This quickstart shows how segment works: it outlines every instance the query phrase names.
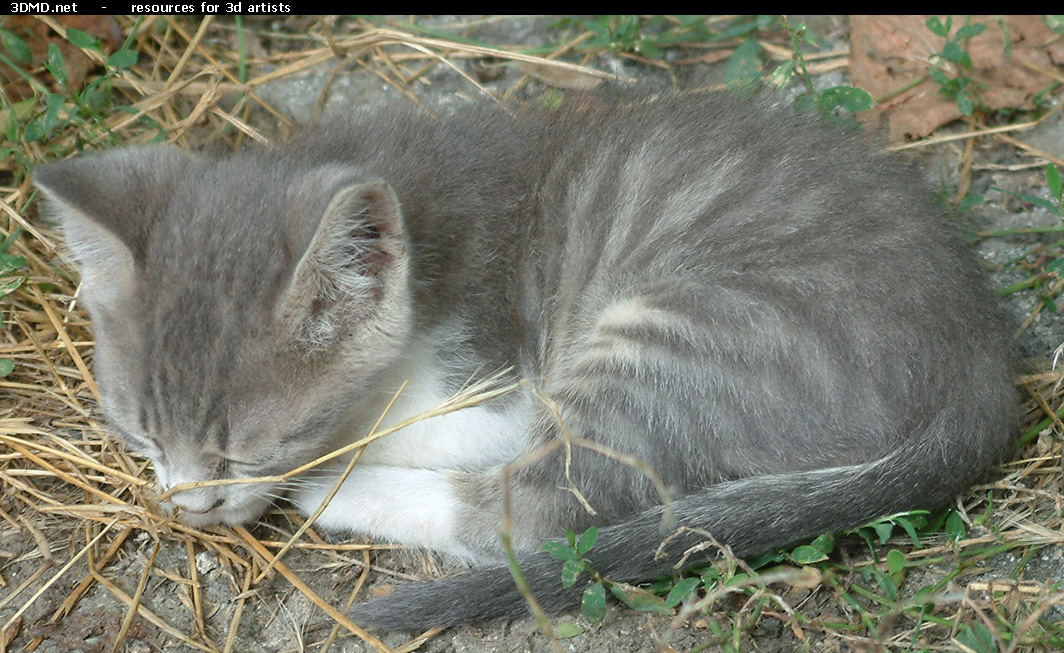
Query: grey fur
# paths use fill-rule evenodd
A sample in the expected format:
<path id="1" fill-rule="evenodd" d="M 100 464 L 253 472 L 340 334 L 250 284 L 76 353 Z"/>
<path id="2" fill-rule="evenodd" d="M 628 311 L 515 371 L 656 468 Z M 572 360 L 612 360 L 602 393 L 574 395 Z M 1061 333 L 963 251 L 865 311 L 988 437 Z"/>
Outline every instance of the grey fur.
<path id="1" fill-rule="evenodd" d="M 281 471 L 343 442 L 367 417 L 358 410 L 415 343 L 456 323 L 435 359 L 453 388 L 479 374 L 512 366 L 551 398 L 571 432 L 629 454 L 653 468 L 674 491 L 677 525 L 707 530 L 740 555 L 753 555 L 899 511 L 945 505 L 998 462 L 1013 433 L 1015 414 L 1009 337 L 970 254 L 950 230 L 914 170 L 812 120 L 722 95 L 619 104 L 602 110 L 508 115 L 491 107 L 474 108 L 439 122 L 396 108 L 329 123 L 276 150 L 247 152 L 230 160 L 194 159 L 161 147 L 110 152 L 43 167 L 35 175 L 81 262 L 98 338 L 97 367 L 111 419 L 137 446 L 171 448 L 196 477 Z M 567 479 L 561 452 L 517 469 L 512 479 L 514 542 L 532 589 L 550 612 L 574 605 L 582 588 L 562 589 L 556 562 L 537 552 L 545 539 L 595 524 L 606 525 L 589 557 L 595 569 L 616 581 L 636 582 L 667 573 L 698 535 L 679 536 L 657 560 L 662 508 L 654 487 L 640 470 L 576 447 Z M 412 585 L 352 610 L 356 622 L 380 628 L 422 628 L 526 613 L 506 566 L 496 563 L 455 579 Z M 502 511 L 499 466 L 457 470 L 451 476 L 463 502 L 456 539 L 469 550 L 497 556 Z M 559 436 L 559 425 L 547 406 L 536 403 L 524 450 L 534 452 Z M 566 488 L 570 479 L 597 511 L 589 514 Z M 224 462 L 229 456 L 252 463 L 243 469 Z"/>

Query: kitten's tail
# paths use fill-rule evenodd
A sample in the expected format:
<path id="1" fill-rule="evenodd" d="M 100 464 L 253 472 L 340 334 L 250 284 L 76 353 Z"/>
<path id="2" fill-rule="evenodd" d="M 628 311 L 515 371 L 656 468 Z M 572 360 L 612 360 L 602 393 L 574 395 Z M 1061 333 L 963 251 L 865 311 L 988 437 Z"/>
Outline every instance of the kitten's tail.
<path id="1" fill-rule="evenodd" d="M 943 448 L 935 437 L 905 446 L 878 460 L 862 464 L 811 471 L 761 476 L 721 483 L 672 502 L 677 525 L 707 531 L 741 558 L 771 552 L 823 533 L 842 530 L 915 507 L 942 507 L 968 487 L 997 457 L 1001 451 Z M 402 586 L 389 596 L 353 606 L 350 617 L 361 626 L 382 629 L 421 629 L 529 615 L 529 609 L 505 564 L 481 568 L 455 578 Z M 592 568 L 611 581 L 638 583 L 674 573 L 684 551 L 706 539 L 691 531 L 676 536 L 662 549 L 666 557 L 656 559 L 654 554 L 669 533 L 661 531 L 663 508 L 655 507 L 629 521 L 600 529 L 598 541 L 586 557 Z M 519 565 L 540 605 L 550 614 L 578 605 L 585 584 L 563 588 L 560 576 L 560 562 L 539 551 L 519 556 Z M 991 445 L 990 437 L 970 438 Z M 698 556 L 692 556 L 689 565 L 698 562 Z"/>

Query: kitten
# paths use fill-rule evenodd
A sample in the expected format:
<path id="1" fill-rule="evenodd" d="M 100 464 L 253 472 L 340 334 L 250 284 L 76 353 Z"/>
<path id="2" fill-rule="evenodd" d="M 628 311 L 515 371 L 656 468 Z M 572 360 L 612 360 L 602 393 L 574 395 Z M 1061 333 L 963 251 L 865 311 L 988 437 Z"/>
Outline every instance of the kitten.
<path id="1" fill-rule="evenodd" d="M 275 149 L 250 151 L 228 159 L 194 157 L 168 147 L 141 147 L 90 155 L 38 168 L 36 179 L 78 262 L 97 337 L 95 364 L 110 421 L 131 445 L 153 458 L 161 487 L 197 480 L 277 474 L 367 434 L 402 381 L 410 381 L 386 423 L 419 414 L 472 380 L 503 369 L 530 380 L 547 402 L 525 389 L 484 405 L 424 421 L 371 444 L 320 519 L 320 526 L 443 551 L 484 567 L 454 579 L 410 586 L 352 610 L 356 622 L 380 628 L 420 628 L 526 613 L 500 554 L 504 465 L 517 460 L 510 482 L 514 544 L 534 593 L 549 611 L 578 603 L 581 587 L 562 588 L 556 563 L 539 550 L 546 539 L 604 524 L 589 560 L 595 570 L 616 581 L 635 582 L 670 573 L 684 550 L 705 538 L 688 530 L 654 556 L 664 537 L 662 499 L 644 470 L 587 448 L 544 450 L 566 431 L 642 461 L 673 490 L 674 525 L 706 530 L 740 556 L 750 556 L 900 511 L 944 506 L 998 461 L 1013 434 L 1015 412 L 1007 331 L 970 254 L 949 229 L 915 171 L 805 117 L 720 94 L 627 103 L 591 111 L 505 113 L 493 107 L 470 108 L 440 122 L 396 107 L 331 122 Z M 191 525 L 254 521 L 281 488 L 228 485 L 178 492 L 172 500 Z M 336 478 L 318 475 L 297 482 L 290 499 L 308 513 L 316 509 Z"/>

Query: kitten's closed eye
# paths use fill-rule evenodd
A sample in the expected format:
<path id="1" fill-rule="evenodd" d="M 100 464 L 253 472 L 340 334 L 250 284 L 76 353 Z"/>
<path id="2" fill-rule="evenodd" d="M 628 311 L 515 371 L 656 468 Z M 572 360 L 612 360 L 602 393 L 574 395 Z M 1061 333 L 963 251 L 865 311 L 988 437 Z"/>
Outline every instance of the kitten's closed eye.
<path id="1" fill-rule="evenodd" d="M 230 466 L 239 466 L 249 468 L 256 468 L 263 465 L 263 461 L 249 461 L 223 456 L 218 456 L 223 465 Z"/>
<path id="2" fill-rule="evenodd" d="M 151 438 L 139 435 L 135 435 L 130 431 L 119 429 L 118 433 L 122 441 L 132 449 L 145 455 L 152 456 L 158 455 L 163 452 L 157 441 Z"/>

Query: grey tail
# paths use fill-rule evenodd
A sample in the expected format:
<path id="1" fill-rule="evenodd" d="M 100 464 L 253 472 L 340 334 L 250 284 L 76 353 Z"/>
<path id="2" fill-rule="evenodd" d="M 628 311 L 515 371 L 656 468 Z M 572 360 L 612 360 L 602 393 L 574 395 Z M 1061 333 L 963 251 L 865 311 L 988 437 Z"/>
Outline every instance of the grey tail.
<path id="1" fill-rule="evenodd" d="M 811 471 L 760 476 L 724 482 L 672 502 L 677 526 L 707 531 L 741 558 L 778 550 L 825 533 L 849 529 L 887 515 L 917 508 L 936 508 L 947 504 L 975 481 L 991 465 L 1000 451 L 959 451 L 958 460 L 947 460 L 939 442 L 933 438 L 898 449 L 881 459 L 862 464 Z M 519 592 L 506 564 L 480 568 L 454 578 L 401 586 L 389 596 L 353 606 L 349 615 L 360 626 L 381 630 L 418 629 L 529 616 L 529 607 Z M 673 574 L 684 551 L 706 539 L 689 530 L 672 539 L 662 550 L 666 557 L 655 559 L 655 552 L 670 533 L 662 530 L 663 509 L 659 506 L 641 513 L 632 520 L 600 529 L 598 541 L 586 557 L 592 568 L 611 581 L 638 583 Z M 585 585 L 580 582 L 568 589 L 561 586 L 561 563 L 541 551 L 519 555 L 519 564 L 537 600 L 548 613 L 556 613 L 578 605 Z M 691 556 L 686 566 L 706 562 L 706 557 Z"/>

